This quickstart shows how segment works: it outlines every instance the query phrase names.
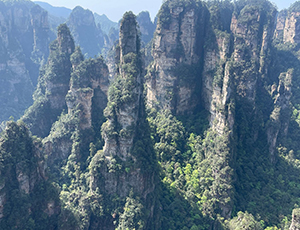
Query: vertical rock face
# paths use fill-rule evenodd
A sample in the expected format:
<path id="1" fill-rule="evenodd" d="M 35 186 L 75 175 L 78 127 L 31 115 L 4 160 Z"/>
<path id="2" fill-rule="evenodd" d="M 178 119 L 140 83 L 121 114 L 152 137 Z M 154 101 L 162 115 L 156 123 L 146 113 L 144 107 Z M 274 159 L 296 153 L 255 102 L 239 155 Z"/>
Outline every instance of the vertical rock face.
<path id="1" fill-rule="evenodd" d="M 47 216 L 55 219 L 59 212 L 59 204 L 55 192 L 52 194 L 51 198 L 44 192 L 42 199 L 39 197 L 41 193 L 41 185 L 45 186 L 49 186 L 45 173 L 46 168 L 44 159 L 41 152 L 41 143 L 37 140 L 33 140 L 24 124 L 18 124 L 13 122 L 9 122 L 0 140 L 0 150 L 1 164 L 0 177 L 2 178 L 0 182 L 0 223 L 4 230 L 13 227 L 17 229 L 22 228 L 28 223 L 28 219 L 33 218 L 39 225 L 41 220 L 34 215 L 43 213 Z M 52 211 L 49 213 L 46 208 L 48 206 L 48 202 L 52 202 Z M 30 198 L 34 197 L 39 200 L 38 204 Z M 48 219 L 44 218 L 44 224 L 49 224 Z M 52 229 L 52 224 L 50 224 L 48 229 Z M 16 212 L 20 215 L 15 215 Z M 46 187 L 50 190 L 50 187 Z"/>
<path id="2" fill-rule="evenodd" d="M 28 124 L 32 133 L 41 137 L 44 137 L 48 135 L 52 124 L 61 113 L 66 108 L 65 97 L 68 91 L 72 65 L 71 64 L 70 57 L 75 48 L 74 42 L 69 30 L 65 24 L 62 24 L 58 29 L 57 39 L 50 45 L 50 55 L 47 63 L 43 68 L 40 74 L 40 77 L 36 91 L 34 95 L 34 104 L 30 107 L 22 118 L 24 122 Z"/>
<path id="3" fill-rule="evenodd" d="M 74 51 L 75 47 L 74 40 L 70 33 L 70 32 L 66 24 L 62 24 L 58 29 L 57 38 L 57 42 L 58 46 L 56 47 L 51 47 L 51 51 L 55 52 L 57 47 L 59 51 L 59 52 L 64 53 L 70 56 Z"/>
<path id="4" fill-rule="evenodd" d="M 207 48 L 204 52 L 204 63 L 202 81 L 203 82 L 202 95 L 204 99 L 204 103 L 205 107 L 210 113 L 210 125 L 219 133 L 223 133 L 224 128 L 230 126 L 232 129 L 234 120 L 232 117 L 232 111 L 229 112 L 227 118 L 224 114 L 224 110 L 227 104 L 230 103 L 232 88 L 230 68 L 227 62 L 229 60 L 232 50 L 232 46 L 231 42 L 232 38 L 229 32 L 220 27 L 215 29 L 211 28 L 207 36 Z M 217 9 L 216 16 L 219 17 L 221 9 Z M 232 14 L 232 10 L 230 13 Z"/>
<path id="5" fill-rule="evenodd" d="M 207 12 L 206 8 L 202 6 L 200 2 L 183 5 L 180 4 L 173 6 L 167 2 L 162 7 L 158 18 L 158 22 L 153 43 L 153 53 L 154 61 L 149 70 L 147 78 L 147 97 L 148 103 L 153 105 L 158 104 L 158 107 L 171 109 L 177 114 L 182 114 L 191 112 L 196 106 L 197 102 L 195 100 L 199 81 L 201 67 L 199 61 L 202 54 L 202 50 L 204 41 L 204 37 Z"/>
<path id="6" fill-rule="evenodd" d="M 126 63 L 124 58 L 127 54 L 131 53 L 138 54 L 140 47 L 140 38 L 138 37 L 137 24 L 135 16 L 131 15 L 121 22 L 120 29 L 119 39 L 120 53 L 120 66 L 121 66 L 120 70 L 120 74 L 124 76 L 125 72 L 123 70 L 122 65 Z"/>
<path id="7" fill-rule="evenodd" d="M 85 54 L 89 57 L 92 57 L 101 53 L 104 46 L 104 38 L 103 33 L 100 28 L 96 27 L 94 16 L 90 10 L 86 10 L 79 6 L 74 8 L 68 19 L 67 24 L 69 27 L 71 32 L 74 37 L 75 43 L 81 46 L 83 54 Z"/>
<path id="8" fill-rule="evenodd" d="M 292 215 L 292 222 L 290 227 L 289 230 L 300 230 L 300 209 L 298 208 L 299 209 L 294 209 Z"/>
<path id="9" fill-rule="evenodd" d="M 92 128 L 92 110 L 95 106 L 98 107 L 99 111 L 103 111 L 106 105 L 107 101 L 107 94 L 109 81 L 108 80 L 108 69 L 102 58 L 98 58 L 96 59 L 91 59 L 82 61 L 79 65 L 73 68 L 73 70 L 70 85 L 70 89 L 66 97 L 67 105 L 69 114 L 74 114 L 80 108 L 79 116 L 80 124 L 81 129 Z M 78 54 L 74 53 L 71 58 L 71 59 Z"/>
<path id="10" fill-rule="evenodd" d="M 80 128 L 83 130 L 89 128 L 91 128 L 92 122 L 91 116 L 92 104 L 92 98 L 94 95 L 93 90 L 89 88 L 85 89 L 81 89 L 73 90 L 69 91 L 67 96 L 68 98 L 67 103 L 68 109 L 68 113 L 74 115 L 75 115 L 73 109 L 77 107 L 78 106 L 80 106 L 81 110 L 79 115 L 80 123 Z"/>
<path id="11" fill-rule="evenodd" d="M 278 13 L 277 19 L 275 32 L 274 37 L 278 39 L 283 40 L 284 28 L 285 28 L 286 18 L 288 13 L 287 10 L 283 10 Z"/>
<path id="12" fill-rule="evenodd" d="M 32 52 L 32 56 L 33 56 L 37 63 L 41 63 L 41 61 L 48 57 L 49 53 L 48 49 L 46 47 L 50 46 L 49 45 L 49 31 L 48 14 L 47 12 L 37 5 L 31 9 L 31 23 L 33 27 L 34 48 Z"/>
<path id="13" fill-rule="evenodd" d="M 239 135 L 240 127 L 235 125 L 240 116 L 239 112 L 248 106 L 254 108 L 259 100 L 257 95 L 264 91 L 263 86 L 269 75 L 270 63 L 270 53 L 276 15 L 276 8 L 266 0 L 260 4 L 253 2 L 234 5 L 222 3 L 203 6 L 199 3 L 192 7 L 187 3 L 170 4 L 170 1 L 166 1 L 160 11 L 154 39 L 153 50 L 154 61 L 148 70 L 147 81 L 147 99 L 150 106 L 170 109 L 175 114 L 182 114 L 191 113 L 200 103 L 204 102 L 204 106 L 210 113 L 210 121 L 211 131 L 223 137 L 223 143 L 227 148 L 226 152 L 215 145 L 213 153 L 208 151 L 205 156 L 208 159 L 212 159 L 211 166 L 213 171 L 212 176 L 214 180 L 213 185 L 209 188 L 214 197 L 218 200 L 216 204 L 224 218 L 230 218 L 233 204 L 232 200 L 234 195 L 233 184 L 234 179 L 233 169 L 236 147 L 232 139 L 236 137 L 244 143 L 245 137 Z M 244 118 L 252 122 L 257 119 L 258 110 L 254 109 Z M 216 157 L 212 154 L 219 154 L 222 163 L 212 160 Z M 220 184 L 224 182 L 228 185 L 227 189 L 221 189 Z M 258 136 L 257 129 L 252 137 L 253 143 Z"/>
<path id="14" fill-rule="evenodd" d="M 46 84 L 44 85 L 45 89 L 45 93 L 49 95 L 48 97 L 50 104 L 51 108 L 60 110 L 64 109 L 66 105 L 64 99 L 69 87 L 69 83 L 71 72 L 71 66 L 70 57 L 73 52 L 75 48 L 74 41 L 71 35 L 69 30 L 65 24 L 62 24 L 58 29 L 57 39 L 54 44 L 50 49 L 51 54 L 48 60 L 48 66 L 46 66 L 46 72 L 44 77 Z M 40 83 L 37 87 L 43 87 Z M 47 70 L 49 71 L 47 74 Z"/>
<path id="15" fill-rule="evenodd" d="M 300 41 L 300 12 L 290 12 L 287 17 L 285 23 L 283 38 L 283 40 L 286 44 L 286 42 L 294 43 L 298 44 Z"/>
<path id="16" fill-rule="evenodd" d="M 99 111 L 104 111 L 107 102 L 108 80 L 108 71 L 107 67 L 104 62 L 102 58 L 96 58 L 98 59 L 86 60 L 84 61 L 73 70 L 70 87 L 70 89 L 66 98 L 67 102 L 68 109 L 68 113 L 72 115 L 79 109 L 80 111 L 79 113 L 80 129 L 88 129 L 92 128 L 92 109 L 96 106 Z M 98 103 L 94 104 L 93 100 Z"/>
<path id="17" fill-rule="evenodd" d="M 248 107 L 255 108 L 258 100 L 260 100 L 257 95 L 263 91 L 262 86 L 269 73 L 270 65 L 269 57 L 270 53 L 276 9 L 271 5 L 263 7 L 258 5 L 250 3 L 241 7 L 239 11 L 232 11 L 232 16 L 229 30 L 218 29 L 213 25 L 215 37 L 215 44 L 212 49 L 207 45 L 208 48 L 205 53 L 203 79 L 203 95 L 206 107 L 210 112 L 210 123 L 213 130 L 226 137 L 225 133 L 229 133 L 228 140 L 229 154 L 225 156 L 223 165 L 216 165 L 219 171 L 228 166 L 232 168 L 234 164 L 234 158 L 237 154 L 236 149 L 236 144 L 233 140 L 233 137 L 244 143 L 246 139 L 250 142 L 250 137 L 245 138 L 241 135 L 242 129 L 240 125 L 240 112 Z M 231 214 L 232 202 L 224 202 L 220 199 L 219 207 L 222 209 L 222 216 L 229 218 Z M 258 110 L 254 109 L 246 113 L 245 118 L 249 123 L 254 122 L 257 118 Z M 251 129 L 251 142 L 255 142 L 258 134 L 258 129 Z M 229 188 L 222 196 L 233 197 L 235 192 Z M 234 175 L 232 174 L 226 178 L 227 184 L 233 185 L 233 181 Z"/>
<path id="18" fill-rule="evenodd" d="M 236 82 L 237 92 L 239 96 L 246 98 L 251 101 L 254 101 L 256 97 L 257 82 L 259 77 L 267 74 L 267 68 L 264 66 L 268 64 L 268 62 L 262 58 L 268 55 L 272 39 L 273 33 L 272 25 L 274 25 L 274 21 L 276 10 L 271 8 L 270 7 L 271 13 L 267 17 L 267 12 L 259 9 L 259 7 L 253 6 L 245 6 L 241 11 L 239 16 L 236 20 L 234 17 L 231 26 L 235 39 L 235 44 L 233 56 L 235 62 L 248 64 L 253 63 L 250 70 L 245 75 L 242 80 L 240 77 Z"/>
<path id="19" fill-rule="evenodd" d="M 0 121 L 7 120 L 12 115 L 18 119 L 24 111 L 32 102 L 32 94 L 37 81 L 39 68 L 44 59 L 48 57 L 49 34 L 48 17 L 47 12 L 33 3 L 28 1 L 19 1 L 17 2 L 1 2 L 0 7 L 0 25 L 1 29 L 0 42 L 0 72 L 1 76 L 0 89 L 0 104 L 2 108 L 0 116 Z"/>
<path id="20" fill-rule="evenodd" d="M 116 96 L 129 97 L 124 103 L 119 105 L 116 111 L 116 121 L 108 120 L 107 124 L 117 122 L 120 126 L 120 134 L 125 133 L 119 137 L 119 140 L 115 140 L 105 135 L 105 141 L 104 152 L 106 156 L 114 155 L 118 155 L 121 159 L 125 160 L 131 150 L 134 137 L 133 129 L 139 117 L 141 103 L 142 87 L 142 79 L 141 60 L 138 60 L 139 50 L 139 40 L 136 20 L 134 15 L 129 13 L 122 21 L 120 28 L 120 40 L 119 44 L 120 48 L 120 63 L 119 72 L 121 80 L 124 81 L 124 89 L 121 88 L 122 94 Z M 134 68 L 136 72 L 133 76 L 130 76 L 130 68 Z"/>
<path id="21" fill-rule="evenodd" d="M 230 105 L 235 97 L 232 93 L 237 94 L 237 100 L 246 100 L 250 103 L 255 103 L 256 97 L 256 93 L 260 79 L 268 74 L 268 61 L 266 58 L 269 54 L 273 33 L 272 24 L 273 26 L 276 11 L 273 8 L 273 13 L 266 18 L 266 12 L 261 10 L 258 6 L 252 5 L 247 5 L 238 12 L 233 13 L 230 26 L 231 34 L 226 31 L 220 31 L 216 33 L 216 41 L 213 49 L 208 48 L 205 53 L 203 83 L 203 89 L 206 107 L 211 113 L 210 123 L 220 132 L 227 126 L 232 130 L 234 123 L 234 119 L 233 115 L 234 111 L 230 111 Z M 227 117 L 223 115 L 228 108 Z M 246 71 L 244 66 L 248 66 Z"/>
<path id="22" fill-rule="evenodd" d="M 153 202 L 149 202 L 150 196 L 154 189 L 154 180 L 153 165 L 154 153 L 151 144 L 150 138 L 146 121 L 143 94 L 143 84 L 142 65 L 139 48 L 140 44 L 135 16 L 130 12 L 125 14 L 121 22 L 120 31 L 120 50 L 119 73 L 115 78 L 109 90 L 108 103 L 104 113 L 108 120 L 102 125 L 102 133 L 105 143 L 103 151 L 99 151 L 94 157 L 90 165 L 91 173 L 91 182 L 90 187 L 93 192 L 99 191 L 110 199 L 117 195 L 121 200 L 134 199 L 139 207 L 142 202 L 149 211 L 146 218 L 142 217 L 137 214 L 134 218 L 141 219 L 142 222 L 136 221 L 133 223 L 135 227 L 147 220 L 144 226 L 152 226 L 151 219 L 153 216 Z M 127 210 L 122 205 L 118 208 L 124 209 L 124 213 L 120 216 L 118 228 L 122 229 L 126 227 L 133 228 L 128 222 L 126 215 Z M 115 218 L 106 213 L 108 219 L 111 221 Z M 116 209 L 118 207 L 109 207 Z M 134 194 L 133 198 L 130 194 Z"/>
<path id="23" fill-rule="evenodd" d="M 278 139 L 278 135 L 280 131 L 285 137 L 287 134 L 289 125 L 289 121 L 288 117 L 289 117 L 291 112 L 290 103 L 291 103 L 290 99 L 292 95 L 292 86 L 293 70 L 290 69 L 287 73 L 281 73 L 279 77 L 279 85 L 276 92 L 275 90 L 272 94 L 276 94 L 274 102 L 274 109 L 270 115 L 269 126 L 267 130 L 267 134 L 269 147 L 269 150 L 271 162 L 275 162 L 276 158 L 275 157 L 275 152 L 277 144 Z"/>
<path id="24" fill-rule="evenodd" d="M 70 58 L 72 65 L 72 72 L 70 80 L 70 87 L 66 96 L 65 99 L 61 99 L 67 106 L 67 114 L 62 114 L 60 118 L 52 125 L 52 129 L 49 135 L 43 140 L 44 144 L 44 151 L 48 158 L 47 164 L 51 169 L 55 164 L 59 164 L 60 161 L 65 160 L 71 155 L 74 143 L 76 142 L 72 136 L 80 134 L 84 132 L 91 133 L 90 135 L 86 134 L 85 142 L 89 143 L 93 141 L 92 132 L 93 134 L 93 128 L 100 129 L 95 124 L 99 118 L 107 103 L 108 77 L 108 70 L 102 58 L 84 60 L 83 56 L 79 48 L 77 48 Z M 77 150 L 78 157 L 80 157 L 81 152 Z M 95 112 L 97 117 L 95 119 Z"/>
<path id="25" fill-rule="evenodd" d="M 79 116 L 80 123 L 79 125 L 81 129 L 86 129 L 92 127 L 92 111 L 93 107 L 97 106 L 102 111 L 103 111 L 107 102 L 108 78 L 108 70 L 102 59 L 100 58 L 93 60 L 87 60 L 81 63 L 75 70 L 72 75 L 71 84 L 70 89 L 66 98 L 67 99 L 68 113 L 74 115 L 76 110 L 80 109 Z M 94 105 L 93 103 L 93 99 L 98 102 Z M 84 77 L 87 75 L 89 77 Z"/>
<path id="26" fill-rule="evenodd" d="M 278 13 L 276 26 L 275 35 L 274 33 L 275 38 L 284 43 L 297 44 L 299 44 L 300 40 L 300 17 L 299 6 L 299 2 L 296 2 L 290 6 L 290 8 L 283 10 Z"/>

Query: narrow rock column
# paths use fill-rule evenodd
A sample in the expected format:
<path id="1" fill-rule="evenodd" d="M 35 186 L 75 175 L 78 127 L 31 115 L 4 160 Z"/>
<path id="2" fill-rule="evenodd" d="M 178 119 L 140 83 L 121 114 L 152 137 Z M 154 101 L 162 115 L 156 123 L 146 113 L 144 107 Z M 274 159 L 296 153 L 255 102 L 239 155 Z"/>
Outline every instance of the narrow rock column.
<path id="1" fill-rule="evenodd" d="M 292 223 L 289 229 L 290 230 L 300 230 L 300 209 L 298 208 L 296 209 L 294 209 L 292 215 Z"/>

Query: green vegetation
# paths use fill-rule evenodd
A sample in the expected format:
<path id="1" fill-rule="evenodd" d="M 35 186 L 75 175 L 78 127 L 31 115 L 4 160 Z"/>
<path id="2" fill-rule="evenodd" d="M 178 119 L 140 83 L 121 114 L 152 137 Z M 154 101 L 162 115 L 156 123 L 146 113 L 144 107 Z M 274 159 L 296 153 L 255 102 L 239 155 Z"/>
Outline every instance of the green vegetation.
<path id="1" fill-rule="evenodd" d="M 159 113 L 152 111 L 149 120 L 152 133 L 152 137 L 155 142 L 155 149 L 162 171 L 162 179 L 165 189 L 169 188 L 172 192 L 169 196 L 169 200 L 176 199 L 173 202 L 181 203 L 185 207 L 191 206 L 190 214 L 185 211 L 175 218 L 184 219 L 184 215 L 188 215 L 192 214 L 198 216 L 195 220 L 188 224 L 184 221 L 180 225 L 176 224 L 170 229 L 177 228 L 182 229 L 184 226 L 195 225 L 204 229 L 209 222 L 209 218 L 205 219 L 202 215 L 217 219 L 216 213 L 218 213 L 219 205 L 226 205 L 231 202 L 230 197 L 231 181 L 226 179 L 232 172 L 231 168 L 227 165 L 230 157 L 227 147 L 228 145 L 222 137 L 218 137 L 213 132 L 208 131 L 205 138 L 193 133 L 188 133 L 181 122 L 176 119 L 169 111 L 163 111 Z M 214 198 L 214 193 L 218 193 L 219 200 L 217 202 Z M 179 196 L 183 196 L 186 200 L 184 203 Z M 176 196 L 172 195 L 176 190 L 179 194 Z M 168 195 L 163 193 L 163 197 Z M 172 215 L 167 217 L 172 219 Z M 209 168 L 212 164 L 213 169 Z M 166 213 L 161 214 L 166 216 Z"/>
<path id="2" fill-rule="evenodd" d="M 218 219 L 217 212 L 224 217 L 223 208 L 233 206 L 231 217 L 238 216 L 225 224 L 225 228 L 234 229 L 240 229 L 239 223 L 249 229 L 287 229 L 289 225 L 290 215 L 294 206 L 298 206 L 297 189 L 298 179 L 293 175 L 297 175 L 297 168 L 295 164 L 298 155 L 297 150 L 298 126 L 294 122 L 298 120 L 298 78 L 298 70 L 291 71 L 292 66 L 299 66 L 297 57 L 298 46 L 275 44 L 277 48 L 263 54 L 264 62 L 258 63 L 253 57 L 253 52 L 260 52 L 260 47 L 252 47 L 245 45 L 245 39 L 253 40 L 260 39 L 263 27 L 272 25 L 274 7 L 267 1 L 237 1 L 234 5 L 237 23 L 248 26 L 252 37 L 236 37 L 235 48 L 241 56 L 239 62 L 227 59 L 229 74 L 235 76 L 232 80 L 236 94 L 232 97 L 235 125 L 232 133 L 227 131 L 220 136 L 212 130 L 201 131 L 197 136 L 191 131 L 186 132 L 182 123 L 172 123 L 168 120 L 175 120 L 169 115 L 161 116 L 166 112 L 150 113 L 150 121 L 153 138 L 156 142 L 155 147 L 159 161 L 163 171 L 163 182 L 168 183 L 171 188 L 180 190 L 183 196 L 195 194 L 194 204 L 199 202 L 198 210 L 214 219 Z M 274 105 L 277 93 L 270 94 L 272 84 L 281 85 L 278 89 L 283 95 L 290 95 L 282 88 L 291 88 L 293 94 L 291 98 L 294 111 L 292 115 L 289 105 L 286 109 L 278 109 L 279 104 Z M 289 145 L 289 148 L 279 147 L 275 163 L 271 159 L 267 134 L 273 125 L 279 129 L 278 142 L 285 146 Z M 247 82 L 255 79 L 259 81 L 254 109 L 252 102 L 246 98 L 253 96 L 248 90 Z M 214 85 L 222 86 L 225 67 L 221 65 L 214 72 Z M 211 15 L 213 22 L 220 21 L 221 15 L 214 1 L 208 3 Z M 220 25 L 211 23 L 218 38 L 224 33 L 228 38 L 232 35 L 221 31 L 227 29 L 226 24 Z M 264 75 L 258 71 L 260 64 L 263 68 L 273 60 L 270 74 Z M 168 140 L 163 137 L 155 137 L 160 133 L 160 129 L 166 129 Z M 254 17 L 257 11 L 263 15 L 261 21 L 257 22 Z M 185 133 L 185 137 L 179 143 L 177 137 L 179 133 Z M 288 75 L 293 75 L 292 84 L 286 81 Z M 185 74 L 184 69 L 179 67 L 185 78 L 191 74 Z M 283 134 L 285 127 L 289 127 L 288 134 Z M 195 144 L 196 148 L 189 144 L 185 146 L 190 141 Z M 161 10 L 168 11 L 167 4 Z M 193 177 L 196 183 L 189 182 Z M 225 116 L 229 115 L 225 107 Z M 156 130 L 155 122 L 160 127 Z M 271 122 L 275 117 L 276 123 Z M 233 9 L 227 5 L 228 10 Z M 287 120 L 292 122 L 289 126 Z M 252 20 L 248 15 L 253 15 Z M 241 210 L 246 213 L 237 212 Z M 163 122 L 158 121 L 163 118 Z M 184 143 L 183 148 L 180 143 Z"/>
<path id="3" fill-rule="evenodd" d="M 212 0 L 214 1 L 208 1 L 207 4 L 210 14 L 210 22 L 212 26 L 213 29 L 230 32 L 230 27 L 231 21 L 234 5 L 228 0 L 218 1 Z"/>
<path id="4" fill-rule="evenodd" d="M 29 107 L 22 119 L 29 127 L 32 133 L 40 137 L 44 137 L 48 135 L 50 131 L 52 123 L 54 123 L 63 110 L 67 110 L 64 99 L 68 91 L 72 68 L 70 57 L 75 48 L 73 39 L 68 28 L 64 23 L 58 27 L 57 39 L 50 44 L 50 53 L 47 64 L 42 69 L 40 72 L 39 81 L 33 96 L 34 100 L 33 106 Z"/>
<path id="5" fill-rule="evenodd" d="M 166 84 L 171 101 L 176 100 L 176 87 L 184 87 L 192 90 L 196 105 L 193 110 L 178 115 L 168 103 L 161 108 L 145 108 L 144 73 L 140 44 L 139 34 L 127 28 L 137 28 L 136 19 L 132 12 L 127 12 L 122 21 L 120 47 L 115 49 L 122 52 L 118 61 L 118 73 L 109 87 L 106 98 L 108 69 L 102 57 L 85 59 L 79 47 L 75 47 L 67 25 L 61 25 L 58 29 L 58 38 L 50 46 L 51 52 L 47 64 L 41 71 L 38 87 L 34 95 L 34 102 L 23 118 L 33 134 L 37 134 L 44 139 L 32 136 L 23 122 L 7 122 L 6 128 L 1 123 L 0 152 L 0 217 L 0 229 L 114 229 L 181 229 L 185 230 L 206 229 L 228 230 L 247 229 L 265 230 L 290 229 L 292 210 L 295 221 L 299 215 L 300 197 L 300 152 L 299 148 L 300 130 L 300 75 L 299 46 L 277 40 L 272 43 L 266 29 L 273 26 L 275 9 L 269 1 L 210 1 L 203 3 L 199 1 L 168 0 L 164 2 L 157 18 L 162 30 L 169 29 L 174 13 L 180 18 L 187 9 L 203 9 L 202 20 L 207 22 L 200 45 L 204 50 L 196 48 L 200 58 L 193 64 L 185 64 L 180 34 L 172 41 L 178 41 L 177 48 L 169 53 L 178 65 L 166 71 L 176 79 L 176 86 Z M 236 31 L 230 30 L 230 20 L 232 13 L 236 18 Z M 220 61 L 220 49 L 226 47 L 225 57 Z M 155 75 L 160 69 L 149 68 L 149 75 Z M 130 40 L 137 41 L 137 44 L 126 44 Z"/>
<path id="6" fill-rule="evenodd" d="M 181 11 L 182 12 L 186 9 L 198 9 L 202 6 L 202 2 L 197 0 L 165 0 L 159 11 L 157 16 L 158 20 L 158 24 L 162 26 L 161 27 L 165 29 L 169 29 L 169 26 L 171 22 L 172 18 L 172 14 L 173 10 L 175 11 L 179 10 L 179 12 L 174 12 L 175 14 L 179 13 L 182 17 Z"/>
<path id="7" fill-rule="evenodd" d="M 235 217 L 230 221 L 228 225 L 230 230 L 244 229 L 251 230 L 262 230 L 263 228 L 262 224 L 256 221 L 252 215 L 246 212 L 245 213 L 241 212 L 240 211 L 237 215 L 237 217 Z"/>
<path id="8" fill-rule="evenodd" d="M 39 148 L 41 144 L 40 140 L 31 137 L 28 130 L 23 123 L 8 122 L 5 130 L 0 139 L 0 164 L 1 186 L 0 195 L 3 207 L 4 205 L 3 213 L 4 217 L 1 221 L 1 229 L 44 229 L 55 228 L 57 225 L 57 214 L 56 210 L 59 204 L 57 189 L 48 181 L 44 178 L 43 165 L 39 164 L 44 161 L 39 156 Z M 47 210 L 49 203 L 52 203 L 52 211 Z"/>

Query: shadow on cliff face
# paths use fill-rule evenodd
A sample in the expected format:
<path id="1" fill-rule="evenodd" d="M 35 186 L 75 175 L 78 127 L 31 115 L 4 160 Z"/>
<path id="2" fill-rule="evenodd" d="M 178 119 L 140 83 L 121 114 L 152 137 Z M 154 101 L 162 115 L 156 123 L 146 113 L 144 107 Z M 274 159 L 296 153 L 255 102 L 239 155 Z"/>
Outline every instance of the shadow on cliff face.
<path id="1" fill-rule="evenodd" d="M 290 216 L 294 207 L 299 205 L 299 200 L 298 196 L 300 189 L 298 185 L 300 181 L 298 176 L 300 172 L 299 166 L 295 163 L 299 160 L 292 159 L 291 154 L 286 152 L 282 154 L 282 149 L 278 149 L 281 155 L 277 161 L 276 165 L 271 164 L 268 157 L 263 153 L 268 153 L 268 151 L 260 151 L 256 150 L 253 152 L 244 151 L 244 153 L 240 154 L 237 160 L 239 164 L 236 170 L 237 172 L 237 179 L 235 184 L 236 192 L 235 208 L 233 215 L 235 216 L 237 211 L 247 211 L 256 216 L 256 218 L 264 220 L 267 226 L 276 225 L 280 223 L 285 216 Z"/>
<path id="2" fill-rule="evenodd" d="M 240 210 L 247 211 L 255 215 L 257 219 L 262 219 L 268 226 L 281 223 L 283 226 L 286 216 L 290 216 L 294 207 L 298 207 L 300 203 L 298 196 L 300 189 L 298 185 L 300 181 L 298 176 L 300 172 L 299 161 L 299 142 L 300 134 L 299 100 L 300 96 L 299 91 L 300 62 L 292 51 L 273 48 L 272 53 L 273 59 L 271 65 L 270 71 L 267 79 L 260 79 L 260 83 L 257 94 L 256 106 L 257 104 L 256 114 L 254 114 L 254 110 L 243 101 L 236 102 L 237 112 L 236 116 L 237 120 L 237 147 L 236 170 L 236 180 L 234 185 L 236 189 L 236 195 L 233 216 Z M 284 109 L 280 103 L 276 103 L 277 97 L 287 97 L 286 91 L 280 90 L 280 79 L 281 73 L 286 73 L 293 67 L 292 96 L 288 106 Z M 274 162 L 270 161 L 269 138 L 276 143 L 277 149 L 274 149 Z M 273 125 L 273 130 L 277 130 L 275 135 L 268 135 L 268 130 Z M 278 117 L 274 119 L 274 111 L 278 111 Z"/>

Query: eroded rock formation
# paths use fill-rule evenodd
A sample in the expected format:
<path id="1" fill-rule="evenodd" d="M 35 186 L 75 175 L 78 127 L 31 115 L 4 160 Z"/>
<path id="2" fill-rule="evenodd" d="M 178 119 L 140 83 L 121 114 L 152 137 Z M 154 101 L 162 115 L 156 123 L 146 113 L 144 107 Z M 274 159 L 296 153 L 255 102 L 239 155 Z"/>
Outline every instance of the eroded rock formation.
<path id="1" fill-rule="evenodd" d="M 177 114 L 191 113 L 199 102 L 196 98 L 200 85 L 200 75 L 201 63 L 199 63 L 200 58 L 203 57 L 203 50 L 205 27 L 208 12 L 201 2 L 185 6 L 179 5 L 173 8 L 168 6 L 168 4 L 163 4 L 159 17 L 153 43 L 153 53 L 154 61 L 148 72 L 147 79 L 147 96 L 148 104 L 157 106 L 166 109 L 170 109 Z"/>
<path id="2" fill-rule="evenodd" d="M 2 108 L 0 116 L 0 121 L 8 120 L 9 116 L 19 117 L 32 102 L 32 94 L 37 82 L 39 68 L 43 64 L 43 60 L 47 59 L 48 55 L 49 35 L 48 14 L 40 7 L 29 1 L 20 1 L 12 3 L 6 2 L 0 2 L 0 23 L 1 27 L 0 42 L 0 52 L 1 56 L 0 63 L 0 72 L 1 76 L 0 83 L 0 104 Z"/>
<path id="3" fill-rule="evenodd" d="M 99 190 L 110 199 L 116 195 L 122 199 L 126 199 L 133 200 L 136 205 L 143 207 L 143 204 L 150 211 L 145 218 L 141 217 L 137 212 L 135 218 L 141 220 L 147 226 L 152 226 L 151 220 L 154 214 L 153 212 L 154 204 L 149 200 L 153 199 L 150 194 L 153 193 L 155 186 L 154 161 L 154 154 L 152 146 L 148 142 L 150 137 L 147 128 L 143 95 L 143 77 L 142 64 L 140 56 L 140 47 L 136 20 L 133 14 L 130 12 L 125 14 L 121 22 L 120 31 L 120 51 L 119 72 L 109 90 L 108 104 L 105 113 L 107 120 L 102 127 L 102 133 L 105 143 L 103 151 L 99 151 L 94 157 L 90 166 L 91 170 L 91 181 L 90 185 L 91 191 L 95 191 Z M 120 228 L 129 227 L 126 215 L 126 208 L 124 212 L 121 216 L 118 223 Z M 132 226 L 138 226 L 139 223 L 135 221 Z M 111 222 L 115 217 L 108 216 Z M 123 222 L 121 220 L 123 214 L 124 216 Z"/>
<path id="4" fill-rule="evenodd" d="M 71 54 L 74 52 L 75 47 L 74 42 L 69 30 L 65 24 L 62 24 L 58 29 L 57 39 L 50 45 L 50 55 L 47 63 L 43 68 L 40 74 L 38 85 L 34 97 L 34 103 L 26 112 L 22 119 L 26 123 L 27 123 L 32 133 L 40 137 L 44 137 L 49 134 L 51 127 L 54 122 L 64 109 L 67 109 L 65 97 L 69 89 L 69 83 L 71 75 L 71 71 L 72 67 L 70 59 Z"/>

